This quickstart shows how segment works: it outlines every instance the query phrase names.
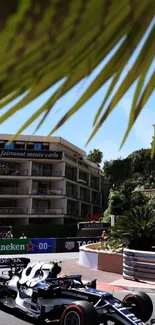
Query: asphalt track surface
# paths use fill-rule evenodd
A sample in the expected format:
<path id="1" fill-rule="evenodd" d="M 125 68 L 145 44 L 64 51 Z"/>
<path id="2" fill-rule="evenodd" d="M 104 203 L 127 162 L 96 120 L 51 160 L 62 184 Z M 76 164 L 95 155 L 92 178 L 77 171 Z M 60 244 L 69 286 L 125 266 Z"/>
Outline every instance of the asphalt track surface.
<path id="1" fill-rule="evenodd" d="M 78 257 L 78 253 L 66 253 L 62 254 L 41 254 L 31 255 L 30 257 L 31 261 L 44 261 L 59 260 L 63 261 L 64 260 L 73 259 Z M 30 323 L 25 322 L 14 317 L 10 315 L 0 312 L 0 325 L 30 325 Z M 112 292 L 114 296 L 121 300 L 129 291 L 125 291 L 121 290 L 122 291 L 114 291 Z M 148 293 L 151 298 L 153 302 L 154 307 L 155 305 L 155 294 L 153 293 Z M 155 320 L 155 309 L 154 312 L 151 318 L 154 318 Z M 18 257 L 17 255 L 15 256 L 12 255 L 11 257 Z M 27 257 L 26 255 L 22 255 L 22 257 Z M 2 256 L 5 257 L 9 257 L 7 256 Z"/>

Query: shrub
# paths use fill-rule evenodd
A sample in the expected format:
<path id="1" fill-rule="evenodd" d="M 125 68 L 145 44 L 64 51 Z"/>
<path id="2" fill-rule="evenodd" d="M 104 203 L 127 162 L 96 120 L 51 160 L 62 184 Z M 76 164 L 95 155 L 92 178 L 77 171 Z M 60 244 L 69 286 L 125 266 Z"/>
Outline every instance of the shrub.
<path id="1" fill-rule="evenodd" d="M 151 250 L 155 234 L 155 211 L 152 209 L 148 207 L 138 207 L 133 209 L 132 209 L 130 213 L 129 213 L 125 216 L 119 216 L 114 227 L 112 229 L 110 237 L 114 239 L 113 240 L 117 241 L 117 240 L 121 241 L 122 245 L 126 246 L 131 249 L 140 250 Z"/>

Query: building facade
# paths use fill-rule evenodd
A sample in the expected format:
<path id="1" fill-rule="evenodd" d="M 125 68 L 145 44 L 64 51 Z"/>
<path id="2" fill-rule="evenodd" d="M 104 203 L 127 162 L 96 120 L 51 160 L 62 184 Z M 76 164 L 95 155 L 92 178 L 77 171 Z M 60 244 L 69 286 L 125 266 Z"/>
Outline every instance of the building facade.
<path id="1" fill-rule="evenodd" d="M 62 224 L 81 217 L 85 217 L 89 213 L 98 213 L 102 212 L 101 178 L 99 167 L 95 164 L 90 162 L 86 159 L 86 152 L 60 137 L 51 137 L 46 140 L 41 136 L 29 136 L 19 135 L 15 141 L 8 145 L 8 141 L 12 135 L 0 134 L 0 225 L 7 225 L 47 224 Z"/>

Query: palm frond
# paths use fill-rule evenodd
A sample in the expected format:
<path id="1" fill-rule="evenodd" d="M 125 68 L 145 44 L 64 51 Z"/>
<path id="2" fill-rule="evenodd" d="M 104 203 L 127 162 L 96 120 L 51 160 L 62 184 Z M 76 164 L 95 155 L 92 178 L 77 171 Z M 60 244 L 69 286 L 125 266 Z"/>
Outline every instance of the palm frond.
<path id="1" fill-rule="evenodd" d="M 149 0 L 118 0 L 82 0 L 74 1 L 55 0 L 7 1 L 1 0 L 0 5 L 0 59 L 1 63 L 0 70 L 0 109 L 20 95 L 25 95 L 20 101 L 6 112 L 0 116 L 0 123 L 2 123 L 60 80 L 65 80 L 62 84 L 41 108 L 20 127 L 19 134 L 43 113 L 43 117 L 38 125 L 38 129 L 46 119 L 54 104 L 80 81 L 89 76 L 98 65 L 111 54 L 111 58 L 105 64 L 96 78 L 77 101 L 55 126 L 52 126 L 51 134 L 61 126 L 87 102 L 107 81 L 111 80 L 110 86 L 94 118 L 94 128 L 89 140 L 90 141 L 119 102 L 122 97 L 135 81 L 138 81 L 132 103 L 128 127 L 122 145 L 126 139 L 135 121 L 153 92 L 155 85 L 154 74 L 146 84 L 142 93 L 143 86 L 154 57 L 155 39 L 155 29 L 152 23 L 155 15 L 155 0 Z M 149 27 L 150 31 L 142 48 L 135 62 L 122 83 L 118 86 L 120 78 L 132 56 L 140 43 Z M 155 144 L 153 144 L 152 155 L 155 151 Z M 106 107 L 109 98 L 111 103 Z"/>

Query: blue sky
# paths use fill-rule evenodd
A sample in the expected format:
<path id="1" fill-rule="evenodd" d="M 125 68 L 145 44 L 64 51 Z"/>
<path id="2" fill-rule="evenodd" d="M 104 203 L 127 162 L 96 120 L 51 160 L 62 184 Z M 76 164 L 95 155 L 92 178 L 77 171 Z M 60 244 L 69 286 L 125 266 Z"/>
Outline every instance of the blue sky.
<path id="1" fill-rule="evenodd" d="M 150 147 L 154 130 L 152 125 L 155 124 L 155 97 L 154 95 L 150 98 L 138 119 L 122 149 L 119 151 L 120 144 L 127 126 L 129 111 L 131 106 L 133 94 L 136 84 L 127 92 L 114 111 L 106 121 L 94 138 L 86 148 L 85 144 L 92 130 L 92 124 L 95 113 L 101 102 L 109 84 L 108 83 L 98 91 L 71 119 L 54 134 L 56 136 L 60 136 L 80 147 L 88 152 L 94 148 L 99 149 L 103 152 L 104 160 L 114 159 L 118 157 L 125 157 L 133 151 L 142 148 L 146 148 Z M 46 136 L 53 127 L 78 98 L 88 85 L 91 82 L 105 62 L 103 62 L 88 79 L 87 81 L 82 82 L 66 95 L 55 105 L 48 118 L 36 133 L 36 135 L 41 135 Z M 12 117 L 0 126 L 0 133 L 9 133 L 13 134 L 17 132 L 19 128 L 29 117 L 33 113 L 44 103 L 56 88 L 57 84 L 55 87 L 51 88 Z M 24 134 L 32 134 L 37 126 L 39 120 L 24 131 Z M 1 114 L 10 108 L 17 101 L 15 101 L 5 107 L 1 112 Z M 154 67 L 154 63 L 150 70 L 152 71 Z"/>

